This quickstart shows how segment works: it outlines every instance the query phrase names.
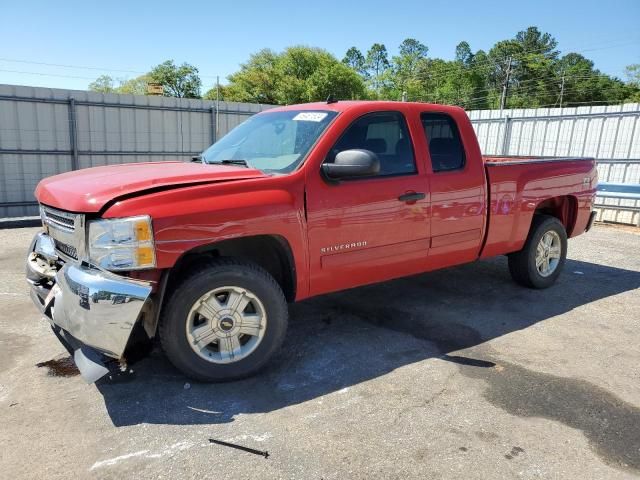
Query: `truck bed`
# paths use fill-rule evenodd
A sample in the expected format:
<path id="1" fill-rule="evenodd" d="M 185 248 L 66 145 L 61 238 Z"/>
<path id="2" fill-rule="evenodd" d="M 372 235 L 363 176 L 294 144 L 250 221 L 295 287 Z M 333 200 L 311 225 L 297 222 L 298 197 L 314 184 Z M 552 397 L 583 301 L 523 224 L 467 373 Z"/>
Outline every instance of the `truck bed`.
<path id="1" fill-rule="evenodd" d="M 594 158 L 524 156 L 483 156 L 487 178 L 489 202 L 487 235 L 481 257 L 488 257 L 520 250 L 526 240 L 533 216 L 538 211 L 552 210 L 561 212 L 570 238 L 583 232 L 587 225 L 597 184 L 597 172 Z"/>

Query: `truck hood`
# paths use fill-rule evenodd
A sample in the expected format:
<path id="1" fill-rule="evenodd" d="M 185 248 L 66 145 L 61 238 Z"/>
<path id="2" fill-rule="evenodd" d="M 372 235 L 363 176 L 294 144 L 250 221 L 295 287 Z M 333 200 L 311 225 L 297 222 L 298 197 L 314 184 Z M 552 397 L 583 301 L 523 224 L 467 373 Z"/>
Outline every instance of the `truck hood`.
<path id="1" fill-rule="evenodd" d="M 97 167 L 69 172 L 44 179 L 37 186 L 35 196 L 39 202 L 50 206 L 73 212 L 98 212 L 109 202 L 120 197 L 141 193 L 147 190 L 162 188 L 175 188 L 186 185 L 225 182 L 237 180 L 265 177 L 264 173 L 259 170 L 231 165 L 210 165 L 180 162 L 147 162 Z"/>

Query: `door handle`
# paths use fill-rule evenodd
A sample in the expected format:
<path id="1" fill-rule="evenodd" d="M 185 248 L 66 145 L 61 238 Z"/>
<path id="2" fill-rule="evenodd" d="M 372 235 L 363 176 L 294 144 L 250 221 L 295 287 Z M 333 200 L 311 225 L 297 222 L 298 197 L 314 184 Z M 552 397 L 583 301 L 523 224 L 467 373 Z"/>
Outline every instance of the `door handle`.
<path id="1" fill-rule="evenodd" d="M 411 192 L 402 195 L 398 197 L 398 200 L 409 203 L 410 202 L 416 202 L 416 201 L 424 199 L 426 197 L 425 193 L 417 192 Z"/>

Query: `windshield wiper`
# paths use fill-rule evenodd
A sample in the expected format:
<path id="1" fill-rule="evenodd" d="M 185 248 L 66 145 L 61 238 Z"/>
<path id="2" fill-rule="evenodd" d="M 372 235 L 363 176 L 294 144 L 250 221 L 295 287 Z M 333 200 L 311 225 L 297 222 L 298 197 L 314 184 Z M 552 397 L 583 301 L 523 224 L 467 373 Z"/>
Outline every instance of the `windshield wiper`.
<path id="1" fill-rule="evenodd" d="M 239 165 L 247 167 L 249 167 L 249 166 L 246 160 L 240 159 L 227 159 L 223 160 L 210 162 L 207 163 L 214 164 L 226 164 Z"/>

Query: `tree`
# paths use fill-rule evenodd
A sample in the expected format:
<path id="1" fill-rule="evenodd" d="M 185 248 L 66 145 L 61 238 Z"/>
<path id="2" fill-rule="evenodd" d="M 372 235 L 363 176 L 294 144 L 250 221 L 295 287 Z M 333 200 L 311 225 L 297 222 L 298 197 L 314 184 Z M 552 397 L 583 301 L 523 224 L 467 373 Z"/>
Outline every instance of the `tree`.
<path id="1" fill-rule="evenodd" d="M 456 47 L 455 60 L 460 63 L 466 66 L 470 65 L 472 61 L 474 56 L 471 50 L 469 43 L 465 41 L 461 41 Z"/>
<path id="2" fill-rule="evenodd" d="M 532 26 L 517 33 L 514 38 L 497 42 L 488 53 L 488 58 L 492 66 L 487 75 L 488 88 L 496 102 L 490 106 L 497 108 L 502 89 L 506 85 L 508 92 L 507 107 L 533 107 L 551 104 L 557 100 L 558 96 L 557 83 L 559 79 L 556 66 L 558 53 L 556 49 L 558 43 L 553 36 L 548 33 L 543 33 L 536 27 Z"/>
<path id="3" fill-rule="evenodd" d="M 202 98 L 206 100 L 214 100 L 218 99 L 222 101 L 228 100 L 228 87 L 223 85 L 219 85 L 217 90 L 215 85 L 205 93 Z"/>
<path id="4" fill-rule="evenodd" d="M 112 77 L 108 75 L 100 75 L 95 81 L 91 82 L 88 86 L 88 90 L 95 92 L 102 93 L 115 93 L 114 81 Z"/>
<path id="5" fill-rule="evenodd" d="M 551 34 L 532 26 L 518 32 L 511 38 L 498 41 L 487 52 L 480 50 L 474 52 L 468 42 L 463 41 L 456 45 L 454 59 L 448 60 L 428 57 L 429 48 L 415 38 L 407 38 L 399 45 L 397 55 L 390 57 L 384 44 L 374 43 L 365 55 L 355 46 L 348 49 L 341 62 L 324 49 L 293 45 L 281 52 L 265 49 L 252 54 L 239 70 L 228 77 L 228 84 L 219 87 L 219 97 L 224 100 L 273 104 L 286 104 L 324 100 L 331 94 L 340 99 L 373 98 L 399 100 L 406 91 L 408 99 L 459 105 L 468 109 L 497 108 L 506 85 L 506 108 L 524 108 L 618 103 L 627 101 L 640 102 L 640 64 L 629 65 L 625 73 L 626 81 L 600 72 L 589 59 L 577 53 L 559 54 L 557 41 Z M 131 79 L 115 79 L 103 74 L 88 86 L 90 90 L 105 93 L 147 94 L 148 83 L 155 82 L 164 85 L 164 96 L 199 97 L 201 84 L 196 67 L 184 63 L 178 67 L 170 60 L 155 67 L 147 74 Z M 216 99 L 216 91 L 215 87 L 204 94 L 206 99 Z"/>
<path id="6" fill-rule="evenodd" d="M 184 63 L 177 67 L 172 60 L 168 60 L 153 68 L 148 75 L 153 82 L 163 85 L 165 96 L 169 96 L 181 98 L 200 98 L 201 81 L 198 75 L 198 69 L 191 65 Z"/>
<path id="7" fill-rule="evenodd" d="M 417 40 L 412 38 L 407 38 L 400 44 L 399 49 L 400 57 L 407 58 L 410 62 L 414 64 L 421 59 L 427 56 L 428 52 L 428 47 Z"/>
<path id="8" fill-rule="evenodd" d="M 538 28 L 534 26 L 530 26 L 525 30 L 521 31 L 516 34 L 515 41 L 521 45 L 524 53 L 539 53 L 549 58 L 556 58 L 559 53 L 555 50 L 557 46 L 557 41 L 551 34 L 540 32 Z"/>
<path id="9" fill-rule="evenodd" d="M 277 86 L 281 84 L 282 80 L 279 76 L 277 70 L 278 54 L 270 49 L 263 49 L 256 53 L 251 55 L 248 62 L 241 64 L 240 70 L 228 77 L 229 83 L 225 91 L 229 95 L 227 99 L 232 101 L 274 104 L 278 104 L 278 97 Z"/>
<path id="10" fill-rule="evenodd" d="M 348 66 L 362 76 L 366 78 L 368 73 L 366 69 L 366 60 L 364 56 L 359 49 L 358 50 L 355 46 L 348 49 L 342 61 L 342 63 Z"/>
<path id="11" fill-rule="evenodd" d="M 118 86 L 115 85 L 115 81 L 110 75 L 102 75 L 88 85 L 88 90 L 96 92 L 141 95 L 148 95 L 148 83 L 159 83 L 164 86 L 164 96 L 199 98 L 201 82 L 197 74 L 198 69 L 185 63 L 178 67 L 174 65 L 173 61 L 169 60 L 153 68 L 149 73 L 130 79 L 118 79 Z"/>
<path id="12" fill-rule="evenodd" d="M 405 93 L 411 98 L 415 98 L 418 93 L 419 87 L 416 83 L 416 76 L 419 64 L 426 59 L 428 51 L 428 47 L 413 38 L 408 38 L 403 41 L 399 47 L 399 55 L 393 57 L 389 68 L 382 74 L 380 92 L 383 98 L 399 100 Z"/>
<path id="13" fill-rule="evenodd" d="M 142 75 L 132 79 L 120 80 L 120 86 L 116 88 L 116 93 L 126 94 L 141 95 L 148 95 L 148 84 L 153 83 L 148 74 Z"/>
<path id="14" fill-rule="evenodd" d="M 633 64 L 625 67 L 625 75 L 627 78 L 627 84 L 629 88 L 629 93 L 626 100 L 633 102 L 640 102 L 640 64 Z"/>
<path id="15" fill-rule="evenodd" d="M 393 57 L 393 68 L 397 76 L 404 77 L 405 81 L 412 79 L 415 75 L 418 64 L 427 57 L 428 51 L 428 47 L 416 40 L 411 38 L 408 38 L 403 41 L 399 47 L 399 56 Z"/>
<path id="16" fill-rule="evenodd" d="M 390 66 L 388 58 L 387 50 L 384 44 L 374 43 L 367 53 L 365 65 L 368 75 L 371 80 L 372 86 L 375 91 L 379 91 L 383 80 L 383 75 Z"/>
<path id="17" fill-rule="evenodd" d="M 247 63 L 241 65 L 240 71 L 228 76 L 229 84 L 224 87 L 225 100 L 274 104 L 290 104 L 325 100 L 330 94 L 340 99 L 362 98 L 365 93 L 364 82 L 357 73 L 325 50 L 303 46 L 293 46 L 280 53 L 266 49 L 253 54 Z"/>
<path id="18" fill-rule="evenodd" d="M 632 64 L 625 67 L 625 75 L 627 78 L 627 84 L 640 88 L 640 64 Z"/>
<path id="19" fill-rule="evenodd" d="M 147 95 L 147 86 L 150 80 L 148 76 L 144 75 L 131 79 L 118 79 L 119 85 L 115 87 L 115 82 L 113 78 L 107 75 L 102 75 L 88 85 L 88 89 L 95 92 L 102 93 L 133 94 L 134 95 Z"/>

